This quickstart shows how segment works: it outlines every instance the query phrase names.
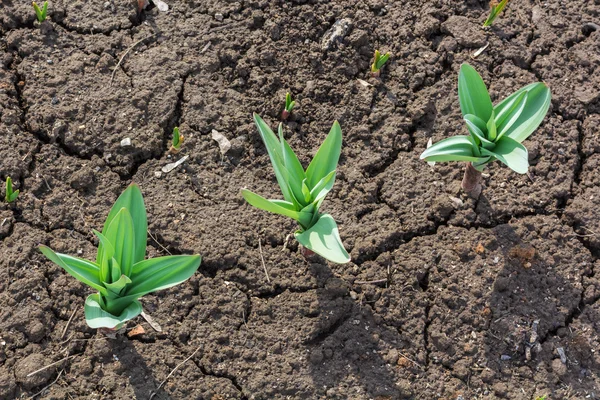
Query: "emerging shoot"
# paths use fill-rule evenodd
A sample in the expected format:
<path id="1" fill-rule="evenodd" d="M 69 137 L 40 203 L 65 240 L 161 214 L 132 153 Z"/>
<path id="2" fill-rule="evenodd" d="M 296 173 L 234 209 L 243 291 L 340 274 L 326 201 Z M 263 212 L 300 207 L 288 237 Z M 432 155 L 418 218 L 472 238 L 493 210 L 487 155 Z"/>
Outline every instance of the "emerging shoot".
<path id="1" fill-rule="evenodd" d="M 371 66 L 371 72 L 372 76 L 377 77 L 380 75 L 380 71 L 381 69 L 385 64 L 388 60 L 390 56 L 390 53 L 388 52 L 383 55 L 378 51 L 380 50 L 375 50 L 374 56 L 374 60 Z"/>
<path id="2" fill-rule="evenodd" d="M 246 189 L 242 189 L 242 195 L 249 204 L 260 209 L 292 218 L 299 223 L 300 229 L 295 232 L 296 239 L 306 248 L 335 263 L 346 263 L 350 261 L 350 257 L 344 248 L 340 238 L 336 222 L 331 215 L 319 213 L 319 209 L 325 197 L 334 185 L 337 164 L 341 153 L 342 135 L 339 123 L 335 121 L 328 136 L 322 144 L 306 170 L 304 170 L 297 157 L 285 140 L 283 134 L 282 124 L 279 124 L 278 138 L 263 120 L 255 113 L 254 118 L 260 134 L 269 154 L 276 178 L 285 200 L 272 200 L 266 199 Z"/>
<path id="3" fill-rule="evenodd" d="M 284 110 L 283 110 L 281 115 L 281 119 L 285 121 L 288 118 L 292 111 L 295 105 L 295 101 L 293 101 L 290 92 L 286 93 L 285 106 Z"/>
<path id="4" fill-rule="evenodd" d="M 170 150 L 172 153 L 176 153 L 180 150 L 181 146 L 183 143 L 185 138 L 184 137 L 180 132 L 179 128 L 177 127 L 173 128 L 172 142 Z"/>
<path id="5" fill-rule="evenodd" d="M 190 278 L 199 267 L 201 260 L 200 255 L 180 255 L 159 257 L 151 259 L 145 259 L 147 239 L 147 220 L 146 211 L 141 191 L 137 185 L 131 184 L 120 196 L 111 209 L 105 222 L 102 232 L 93 231 L 99 240 L 97 257 L 95 262 L 55 252 L 45 245 L 39 247 L 43 254 L 79 281 L 98 291 L 88 296 L 84 306 L 86 322 L 92 328 L 119 329 L 125 322 L 134 318 L 142 312 L 142 306 L 138 299 L 148 293 L 174 286 Z"/>
<path id="6" fill-rule="evenodd" d="M 40 8 L 36 2 L 34 1 L 32 4 L 34 10 L 38 21 L 39 22 L 41 23 L 45 21 L 47 16 L 48 2 L 49 1 L 44 1 L 43 5 L 41 9 Z"/>
<path id="7" fill-rule="evenodd" d="M 19 190 L 13 191 L 13 186 L 11 177 L 7 177 L 6 182 L 6 188 L 5 201 L 8 203 L 15 202 L 20 192 Z"/>
<path id="8" fill-rule="evenodd" d="M 494 21 L 499 14 L 501 13 L 506 6 L 508 2 L 508 0 L 501 0 L 499 3 L 497 0 L 493 0 L 489 2 L 490 8 L 490 13 L 483 25 L 483 27 L 487 27 L 491 26 Z"/>
<path id="9" fill-rule="evenodd" d="M 544 118 L 550 106 L 551 96 L 549 88 L 542 82 L 533 83 L 518 90 L 493 107 L 486 85 L 474 68 L 467 64 L 462 64 L 459 75 L 458 90 L 460 107 L 470 136 L 459 135 L 441 140 L 425 150 L 419 157 L 428 162 L 461 161 L 468 162 L 461 188 L 472 197 L 478 198 L 481 191 L 481 172 L 487 163 L 498 160 L 517 173 L 524 174 L 528 171 L 528 151 L 521 143 L 535 131 Z"/>

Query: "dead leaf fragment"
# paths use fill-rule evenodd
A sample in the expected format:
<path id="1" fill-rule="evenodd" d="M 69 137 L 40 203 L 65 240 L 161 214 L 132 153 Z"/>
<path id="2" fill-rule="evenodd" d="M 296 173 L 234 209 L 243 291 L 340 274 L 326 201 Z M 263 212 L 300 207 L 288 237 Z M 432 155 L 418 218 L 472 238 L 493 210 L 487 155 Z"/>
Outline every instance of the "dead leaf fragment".
<path id="1" fill-rule="evenodd" d="M 225 136 L 214 129 L 213 129 L 211 133 L 212 139 L 216 141 L 218 144 L 222 155 L 226 155 L 224 154 L 231 148 L 231 144 L 227 138 Z"/>
<path id="2" fill-rule="evenodd" d="M 481 244 L 483 243 L 479 242 L 476 247 L 475 250 L 476 253 L 479 254 L 483 254 L 485 251 L 485 247 Z"/>
<path id="3" fill-rule="evenodd" d="M 141 335 L 145 333 L 145 330 L 141 325 L 137 325 L 127 333 L 127 335 L 129 338 Z"/>

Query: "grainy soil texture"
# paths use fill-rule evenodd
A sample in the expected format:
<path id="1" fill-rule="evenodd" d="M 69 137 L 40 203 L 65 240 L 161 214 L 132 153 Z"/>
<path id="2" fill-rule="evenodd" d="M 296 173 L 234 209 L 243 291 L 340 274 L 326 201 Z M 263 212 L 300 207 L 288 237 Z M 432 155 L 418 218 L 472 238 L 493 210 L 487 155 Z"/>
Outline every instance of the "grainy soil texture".
<path id="1" fill-rule="evenodd" d="M 0 6 L 0 178 L 11 176 L 21 193 L 16 203 L 0 205 L 0 399 L 8 399 L 300 399 L 538 399 L 596 399 L 600 397 L 600 177 L 600 0 L 512 1 L 490 29 L 481 29 L 490 8 L 486 1 L 296 0 L 169 0 L 166 13 L 151 5 L 142 13 L 135 0 L 52 0 L 47 21 L 39 25 L 29 1 L 2 0 Z M 186 283 L 142 298 L 144 309 L 163 329 L 157 332 L 141 316 L 131 322 L 112 340 L 85 326 L 83 300 L 92 292 L 38 252 L 39 243 L 61 252 L 94 260 L 97 241 L 91 229 L 100 229 L 115 198 L 133 181 L 140 186 L 145 198 L 149 221 L 149 256 L 199 253 L 204 257 L 199 271 Z M 541 127 L 525 142 L 531 163 L 528 175 L 518 175 L 496 161 L 485 169 L 483 196 L 473 201 L 460 192 L 464 163 L 438 163 L 432 167 L 418 158 L 429 142 L 466 132 L 458 102 L 456 77 L 463 61 L 479 70 L 495 102 L 530 82 L 543 81 L 552 89 L 552 105 Z M 322 208 L 335 217 L 352 262 L 341 266 L 303 255 L 292 235 L 296 222 L 249 207 L 239 193 L 244 186 L 271 199 L 280 197 L 268 155 L 251 118 L 256 111 L 275 129 L 288 91 L 298 103 L 284 126 L 285 136 L 305 167 L 337 118 L 343 130 L 343 147 L 336 183 Z M 369 74 L 374 49 L 393 53 L 378 79 Z M 171 131 L 177 125 L 186 139 L 179 154 L 168 154 Z M 212 130 L 226 136 L 232 147 L 222 155 Z M 161 168 L 185 156 L 185 162 L 166 174 Z M 146 333 L 128 336 L 139 323 Z"/>

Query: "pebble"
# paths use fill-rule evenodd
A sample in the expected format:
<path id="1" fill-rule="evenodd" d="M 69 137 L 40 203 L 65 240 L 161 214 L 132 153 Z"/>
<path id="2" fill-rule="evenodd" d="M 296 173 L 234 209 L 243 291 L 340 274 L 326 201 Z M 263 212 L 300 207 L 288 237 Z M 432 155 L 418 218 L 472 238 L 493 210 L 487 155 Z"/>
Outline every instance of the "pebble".
<path id="1" fill-rule="evenodd" d="M 508 355 L 501 355 L 500 359 L 503 361 L 506 361 L 511 359 L 512 358 Z"/>
<path id="2" fill-rule="evenodd" d="M 131 140 L 130 138 L 126 138 L 122 140 L 121 141 L 120 143 L 121 147 L 126 147 L 131 146 Z"/>
<path id="3" fill-rule="evenodd" d="M 219 13 L 216 13 L 214 16 L 217 21 L 223 21 L 224 17 L 223 14 Z"/>
<path id="4" fill-rule="evenodd" d="M 344 18 L 346 19 L 341 19 L 335 22 L 331 28 L 324 35 L 322 39 L 321 46 L 322 51 L 328 51 L 342 41 L 349 31 L 352 26 L 352 20 Z"/>

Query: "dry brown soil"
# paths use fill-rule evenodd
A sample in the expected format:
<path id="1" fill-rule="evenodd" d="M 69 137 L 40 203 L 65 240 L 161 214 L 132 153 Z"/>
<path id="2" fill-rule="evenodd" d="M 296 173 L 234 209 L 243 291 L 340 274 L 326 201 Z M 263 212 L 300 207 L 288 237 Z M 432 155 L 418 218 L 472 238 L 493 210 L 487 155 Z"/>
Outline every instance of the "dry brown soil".
<path id="1" fill-rule="evenodd" d="M 284 0 L 167 0 L 172 9 L 164 14 L 153 8 L 138 16 L 135 1 L 53 0 L 47 24 L 38 25 L 28 1 L 2 0 L 0 7 L 0 179 L 10 175 L 22 193 L 14 206 L 0 205 L 0 398 L 104 399 L 166 399 L 536 399 L 597 399 L 600 395 L 600 217 L 600 134 L 600 0 L 513 1 L 489 31 L 480 29 L 488 9 L 486 1 Z M 81 306 L 90 290 L 43 257 L 36 247 L 42 242 L 59 251 L 94 258 L 96 241 L 90 230 L 99 228 L 116 197 L 132 180 L 142 187 L 149 214 L 149 256 L 200 253 L 204 260 L 198 273 L 183 285 L 143 298 L 144 309 L 163 327 L 159 334 L 140 317 L 126 326 L 143 325 L 146 334 L 107 340 L 85 325 Z M 484 195 L 477 201 L 465 198 L 459 188 L 463 165 L 438 164 L 433 168 L 417 159 L 428 142 L 464 132 L 456 92 L 458 68 L 467 61 L 480 71 L 495 101 L 527 83 L 543 79 L 553 91 L 552 108 L 538 131 L 525 142 L 530 151 L 530 174 L 519 176 L 497 163 L 487 168 Z M 270 197 L 279 196 L 268 157 L 252 122 L 251 112 L 259 112 L 274 128 L 287 90 L 299 103 L 284 128 L 287 139 L 306 164 L 337 118 L 343 126 L 344 142 L 337 183 L 323 207 L 338 220 L 341 236 L 354 261 L 343 266 L 305 259 L 287 236 L 295 230 L 293 221 L 250 208 L 238 193 L 243 186 Z M 379 80 L 369 77 L 368 70 L 374 48 L 394 54 Z M 172 127 L 179 126 L 187 141 L 176 157 L 166 155 Z M 347 33 L 332 43 L 323 43 L 335 21 L 346 19 Z M 223 157 L 211 135 L 213 128 L 227 137 L 233 146 Z M 190 159 L 173 172 L 158 174 L 162 166 L 186 154 Z M 178 368 L 157 392 L 159 384 L 196 349 L 196 354 Z M 488 42 L 489 47 L 475 59 L 473 53 Z M 262 268 L 260 242 L 269 279 Z M 121 147 L 124 138 L 131 138 L 131 146 Z"/>

